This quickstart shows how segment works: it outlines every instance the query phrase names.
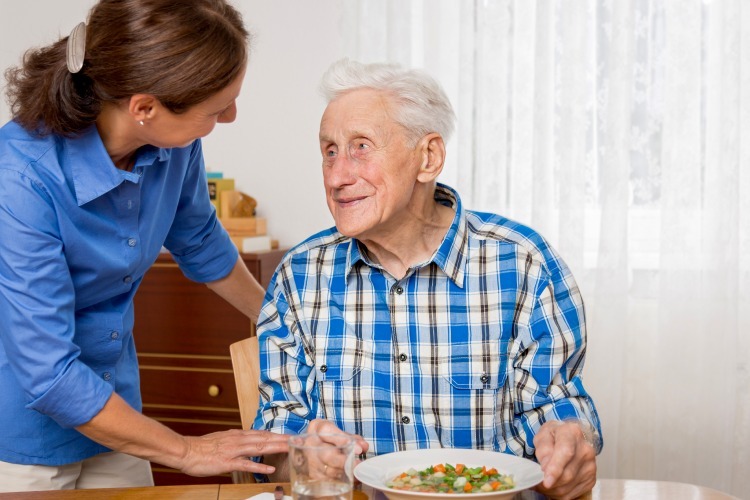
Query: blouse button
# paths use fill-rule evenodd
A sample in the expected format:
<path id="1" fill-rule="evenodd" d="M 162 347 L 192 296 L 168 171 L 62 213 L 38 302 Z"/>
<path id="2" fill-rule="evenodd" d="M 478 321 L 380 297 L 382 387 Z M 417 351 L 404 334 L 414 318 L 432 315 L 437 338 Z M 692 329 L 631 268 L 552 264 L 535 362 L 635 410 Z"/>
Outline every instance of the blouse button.
<path id="1" fill-rule="evenodd" d="M 328 369 L 327 364 L 326 366 L 325 364 L 320 366 L 320 370 L 322 373 L 326 373 Z"/>
<path id="2" fill-rule="evenodd" d="M 112 340 L 116 340 L 119 336 L 119 332 L 115 331 L 112 331 L 110 336 Z"/>
<path id="3" fill-rule="evenodd" d="M 103 378 L 106 382 L 107 381 L 111 380 L 111 374 L 108 372 L 104 372 L 103 374 Z"/>
<path id="4" fill-rule="evenodd" d="M 403 287 L 399 286 L 396 286 L 395 290 L 396 294 L 400 295 L 403 294 L 404 290 Z"/>
<path id="5" fill-rule="evenodd" d="M 480 378 L 481 382 L 483 383 L 487 383 L 490 379 L 489 375 L 485 374 L 483 374 Z"/>
<path id="6" fill-rule="evenodd" d="M 405 353 L 401 353 L 399 356 L 399 360 L 402 362 L 403 362 L 407 360 L 407 355 Z"/>
<path id="7" fill-rule="evenodd" d="M 401 420 L 403 424 L 409 424 L 410 422 L 410 418 L 407 416 L 403 416 Z"/>
<path id="8" fill-rule="evenodd" d="M 128 275 L 123 278 L 123 282 L 126 284 L 128 284 L 132 283 L 133 280 L 131 276 Z"/>

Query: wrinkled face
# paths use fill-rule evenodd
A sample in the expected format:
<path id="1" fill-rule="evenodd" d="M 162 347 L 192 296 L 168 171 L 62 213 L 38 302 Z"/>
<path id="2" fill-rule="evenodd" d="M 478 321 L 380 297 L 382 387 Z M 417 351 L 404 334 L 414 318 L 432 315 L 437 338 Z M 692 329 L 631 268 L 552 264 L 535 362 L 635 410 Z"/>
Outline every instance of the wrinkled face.
<path id="1" fill-rule="evenodd" d="M 360 89 L 346 93 L 330 103 L 323 114 L 320 129 L 320 147 L 323 158 L 322 166 L 327 202 L 339 232 L 347 236 L 365 239 L 386 235 L 397 227 L 407 214 L 420 165 L 421 157 L 414 148 L 408 146 L 404 128 L 393 121 L 388 98 L 381 92 L 369 89 Z"/>
<path id="2" fill-rule="evenodd" d="M 237 115 L 236 100 L 240 93 L 245 71 L 243 70 L 231 84 L 206 100 L 191 107 L 183 113 L 175 114 L 162 107 L 156 118 L 149 124 L 151 131 L 150 143 L 158 147 L 185 147 L 197 139 L 204 137 L 210 133 L 217 123 L 230 123 L 234 121 Z"/>

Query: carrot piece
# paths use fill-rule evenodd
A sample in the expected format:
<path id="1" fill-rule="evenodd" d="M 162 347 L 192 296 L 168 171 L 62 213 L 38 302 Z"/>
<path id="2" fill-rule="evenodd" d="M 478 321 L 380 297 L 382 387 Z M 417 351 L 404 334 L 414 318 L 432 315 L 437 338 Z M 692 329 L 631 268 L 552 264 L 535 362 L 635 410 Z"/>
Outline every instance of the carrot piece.
<path id="1" fill-rule="evenodd" d="M 456 473 L 459 475 L 464 471 L 465 467 L 465 465 L 463 464 L 456 464 L 455 469 Z"/>
<path id="2" fill-rule="evenodd" d="M 489 476 L 498 474 L 498 471 L 495 469 L 497 468 L 492 468 L 486 471 L 486 475 L 488 475 Z"/>
<path id="3" fill-rule="evenodd" d="M 446 471 L 444 464 L 438 464 L 433 467 L 434 471 L 439 472 L 445 473 Z"/>
<path id="4" fill-rule="evenodd" d="M 502 484 L 502 483 L 498 481 L 495 481 L 490 484 L 490 485 L 493 490 L 497 490 Z"/>
<path id="5" fill-rule="evenodd" d="M 471 483 L 467 482 L 464 486 L 463 488 L 464 492 L 468 492 L 472 491 L 473 487 L 472 487 Z"/>

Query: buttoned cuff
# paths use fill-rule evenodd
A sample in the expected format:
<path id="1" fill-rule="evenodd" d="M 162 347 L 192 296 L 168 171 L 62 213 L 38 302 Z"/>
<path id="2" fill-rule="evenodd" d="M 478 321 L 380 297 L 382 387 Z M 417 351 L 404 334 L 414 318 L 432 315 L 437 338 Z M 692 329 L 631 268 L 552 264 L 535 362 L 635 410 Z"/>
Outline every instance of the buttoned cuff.
<path id="1" fill-rule="evenodd" d="M 26 406 L 52 418 L 63 428 L 73 428 L 88 422 L 102 410 L 114 391 L 112 383 L 115 374 L 106 371 L 100 376 L 78 360 L 69 365 L 47 390 L 43 394 Z M 111 381 L 106 381 L 101 377 L 109 376 Z"/>

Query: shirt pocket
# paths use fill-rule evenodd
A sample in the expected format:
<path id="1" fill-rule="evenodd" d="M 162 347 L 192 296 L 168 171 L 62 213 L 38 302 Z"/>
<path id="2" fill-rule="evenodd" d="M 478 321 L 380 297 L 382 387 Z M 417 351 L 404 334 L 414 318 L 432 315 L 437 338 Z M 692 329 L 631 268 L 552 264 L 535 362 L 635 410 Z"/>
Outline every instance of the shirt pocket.
<path id="1" fill-rule="evenodd" d="M 440 408 L 441 440 L 444 446 L 460 448 L 489 449 L 498 449 L 498 430 L 497 419 L 500 412 L 500 394 L 507 380 L 508 342 L 502 335 L 499 325 L 494 328 L 480 328 L 472 329 L 457 338 L 451 334 L 451 342 L 441 346 L 442 367 L 438 391 L 446 405 Z"/>
<path id="2" fill-rule="evenodd" d="M 451 343 L 444 347 L 445 353 L 443 357 L 445 361 L 443 376 L 455 390 L 497 390 L 504 385 L 507 375 L 506 371 L 508 342 L 503 340 L 498 331 L 497 335 L 472 334 L 464 341 Z"/>
<path id="3" fill-rule="evenodd" d="M 334 421 L 338 427 L 348 432 L 354 432 L 354 423 L 361 420 L 366 412 L 371 411 L 370 404 L 372 397 L 372 374 L 373 340 L 358 338 L 353 331 L 343 335 L 317 335 L 314 340 L 315 356 L 314 370 L 316 379 L 317 406 L 316 417 Z"/>

